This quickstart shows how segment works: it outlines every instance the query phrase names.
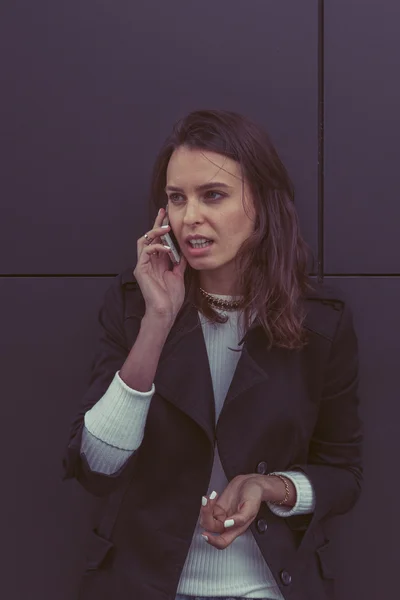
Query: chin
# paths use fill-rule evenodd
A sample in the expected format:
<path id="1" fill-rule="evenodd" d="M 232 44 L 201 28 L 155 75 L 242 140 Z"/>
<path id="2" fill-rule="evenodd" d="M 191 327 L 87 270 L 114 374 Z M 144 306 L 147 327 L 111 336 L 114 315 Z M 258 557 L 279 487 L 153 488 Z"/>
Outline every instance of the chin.
<path id="1" fill-rule="evenodd" d="M 202 265 L 200 260 L 193 260 L 187 259 L 188 263 L 193 270 L 198 270 L 196 271 L 204 270 L 208 270 L 211 268 L 208 266 Z"/>
<path id="2" fill-rule="evenodd" d="M 202 261 L 198 259 L 192 260 L 192 263 L 188 258 L 188 262 L 192 269 L 199 271 L 213 271 L 220 268 L 220 267 L 224 265 L 214 264 L 213 264 L 204 260 Z"/>
<path id="3" fill-rule="evenodd" d="M 185 256 L 186 259 L 189 265 L 194 269 L 210 268 L 209 264 L 207 264 L 207 261 L 202 258 L 198 258 Z"/>

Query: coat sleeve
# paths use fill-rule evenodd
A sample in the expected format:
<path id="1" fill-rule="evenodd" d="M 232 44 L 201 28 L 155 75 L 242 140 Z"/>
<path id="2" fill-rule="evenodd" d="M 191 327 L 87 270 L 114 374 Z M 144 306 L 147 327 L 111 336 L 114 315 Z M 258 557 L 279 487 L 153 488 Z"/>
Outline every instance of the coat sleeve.
<path id="1" fill-rule="evenodd" d="M 305 529 L 312 524 L 332 516 L 346 513 L 354 506 L 360 495 L 362 480 L 362 446 L 363 436 L 362 425 L 359 413 L 358 382 L 358 342 L 354 329 L 351 308 L 345 303 L 332 345 L 323 384 L 317 421 L 310 441 L 307 463 L 293 465 L 290 469 L 303 471 L 308 477 L 314 489 L 316 502 L 313 515 L 307 515 Z"/>
<path id="2" fill-rule="evenodd" d="M 77 479 L 87 491 L 97 496 L 103 496 L 109 494 L 121 485 L 129 475 L 136 457 L 136 452 L 114 473 L 108 475 L 92 470 L 85 455 L 81 450 L 83 428 L 85 415 L 104 395 L 114 379 L 116 372 L 120 370 L 130 352 L 124 330 L 124 298 L 122 281 L 120 274 L 114 280 L 107 291 L 102 305 L 98 314 L 98 320 L 100 327 L 98 346 L 91 368 L 91 374 L 87 391 L 82 399 L 78 412 L 71 425 L 69 439 L 63 459 L 63 469 L 62 476 L 63 480 L 73 478 Z M 135 324 L 137 337 L 140 326 L 140 319 L 137 317 Z"/>

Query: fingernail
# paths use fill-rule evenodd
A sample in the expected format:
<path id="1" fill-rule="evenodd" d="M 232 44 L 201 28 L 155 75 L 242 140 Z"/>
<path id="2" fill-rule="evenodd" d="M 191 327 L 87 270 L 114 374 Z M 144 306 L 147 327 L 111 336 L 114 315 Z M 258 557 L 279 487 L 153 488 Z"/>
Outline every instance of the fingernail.
<path id="1" fill-rule="evenodd" d="M 235 524 L 233 519 L 229 519 L 224 522 L 224 527 L 227 528 L 231 527 Z"/>
<path id="2" fill-rule="evenodd" d="M 207 498 L 203 496 L 202 499 L 202 505 L 205 506 L 207 505 Z"/>
<path id="3" fill-rule="evenodd" d="M 217 496 L 217 492 L 213 491 L 210 495 L 210 499 L 212 500 L 216 498 Z"/>
<path id="4" fill-rule="evenodd" d="M 165 229 L 169 227 L 169 225 L 162 225 L 161 228 Z"/>
<path id="5" fill-rule="evenodd" d="M 171 249 L 168 245 L 164 245 L 164 249 L 165 248 L 169 250 L 171 250 Z"/>
<path id="6" fill-rule="evenodd" d="M 203 539 L 207 542 L 208 542 L 208 537 L 207 536 L 202 534 Z"/>
<path id="7" fill-rule="evenodd" d="M 161 213 L 161 209 L 162 211 L 161 207 L 158 212 L 158 217 Z"/>

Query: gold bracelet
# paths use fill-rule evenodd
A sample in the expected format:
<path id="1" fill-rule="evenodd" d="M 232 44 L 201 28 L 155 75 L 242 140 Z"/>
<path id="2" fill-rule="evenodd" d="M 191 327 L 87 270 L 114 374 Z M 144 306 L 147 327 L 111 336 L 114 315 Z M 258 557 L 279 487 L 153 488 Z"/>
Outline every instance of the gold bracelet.
<path id="1" fill-rule="evenodd" d="M 278 506 L 286 504 L 289 498 L 290 490 L 288 483 L 286 478 L 279 474 L 275 473 L 269 473 L 268 476 L 274 476 L 280 478 L 283 482 L 285 486 L 285 496 L 283 500 L 278 502 L 273 502 L 273 504 L 280 505 Z"/>

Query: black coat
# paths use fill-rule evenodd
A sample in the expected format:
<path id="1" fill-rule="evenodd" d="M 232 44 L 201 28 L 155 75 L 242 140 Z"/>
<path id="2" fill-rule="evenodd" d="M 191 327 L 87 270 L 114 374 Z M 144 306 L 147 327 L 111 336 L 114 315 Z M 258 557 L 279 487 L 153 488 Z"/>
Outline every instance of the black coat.
<path id="1" fill-rule="evenodd" d="M 213 462 L 214 444 L 217 440 L 222 464 L 228 481 L 239 474 L 280 470 L 300 469 L 309 477 L 317 495 L 314 514 L 282 518 L 274 515 L 264 502 L 250 529 L 285 598 L 293 600 L 320 600 L 333 597 L 333 578 L 327 526 L 333 516 L 348 512 L 359 498 L 362 475 L 361 458 L 362 430 L 358 413 L 357 383 L 358 375 L 357 339 L 353 328 L 351 311 L 339 293 L 319 283 L 305 300 L 307 311 L 306 325 L 310 336 L 310 344 L 300 352 L 268 347 L 266 335 L 256 319 L 245 337 L 243 350 L 216 427 L 212 383 L 205 343 L 196 307 L 181 310 L 165 343 L 155 378 L 155 393 L 152 399 L 142 445 L 119 471 L 111 476 L 92 472 L 80 449 L 84 413 L 100 399 L 123 364 L 137 336 L 145 307 L 143 297 L 130 269 L 117 276 L 109 289 L 99 315 L 102 332 L 89 387 L 73 425 L 64 461 L 64 478 L 74 477 L 92 494 L 105 497 L 102 516 L 92 534 L 88 550 L 87 569 L 82 578 L 79 600 L 174 600 L 179 580 L 199 514 L 202 496 L 207 492 Z"/>

